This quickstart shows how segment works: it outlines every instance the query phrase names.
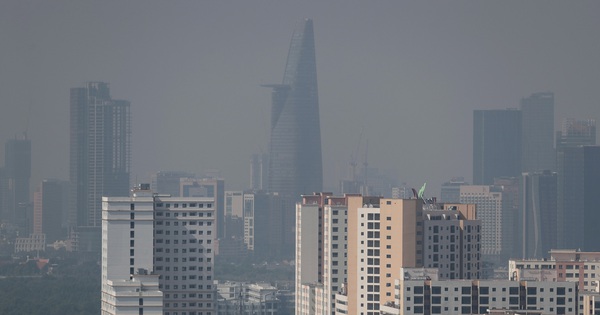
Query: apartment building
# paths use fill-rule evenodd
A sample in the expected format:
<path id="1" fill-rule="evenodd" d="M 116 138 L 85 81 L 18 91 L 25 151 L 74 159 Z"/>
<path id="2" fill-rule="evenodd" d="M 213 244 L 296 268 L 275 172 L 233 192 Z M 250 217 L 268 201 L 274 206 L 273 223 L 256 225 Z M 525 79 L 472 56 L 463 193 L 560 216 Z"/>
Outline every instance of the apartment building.
<path id="1" fill-rule="evenodd" d="M 529 278 L 534 277 L 545 277 L 550 280 L 555 281 L 559 281 L 576 282 L 583 291 L 596 291 L 600 281 L 600 252 L 582 252 L 575 250 L 557 250 L 555 249 L 550 251 L 550 259 L 525 259 L 517 260 L 513 259 L 509 260 L 509 275 L 511 279 L 518 280 L 525 277 Z"/>
<path id="2" fill-rule="evenodd" d="M 439 268 L 439 279 L 477 279 L 481 277 L 480 255 L 481 221 L 476 219 L 476 205 L 468 204 L 441 204 L 437 205 L 427 205 L 423 211 L 424 239 L 423 254 L 423 268 Z"/>
<path id="3" fill-rule="evenodd" d="M 341 197 L 335 197 L 330 193 L 316 193 L 312 195 L 303 196 L 302 202 L 297 204 L 296 211 L 296 314 L 335 314 L 335 296 L 347 279 L 347 196 Z"/>
<path id="4" fill-rule="evenodd" d="M 380 305 L 394 300 L 394 279 L 398 277 L 397 271 L 402 267 L 439 267 L 441 279 L 479 278 L 480 274 L 480 247 L 481 223 L 476 217 L 475 205 L 427 203 L 424 207 L 422 199 L 392 199 L 354 194 L 336 197 L 329 192 L 303 196 L 303 201 L 296 206 L 296 314 L 379 314 Z"/>
<path id="5" fill-rule="evenodd" d="M 414 268 L 402 268 L 399 273 L 403 276 L 395 281 L 395 300 L 382 306 L 381 314 L 393 315 L 426 314 L 487 314 L 491 312 L 501 310 L 507 313 L 518 310 L 524 312 L 538 312 L 538 314 L 574 314 L 578 306 L 578 288 L 576 283 L 544 281 L 481 280 L 440 280 L 437 275 L 438 271 L 434 269 Z"/>
<path id="6" fill-rule="evenodd" d="M 192 315 L 206 315 L 215 314 L 216 293 L 213 284 L 214 248 L 214 236 L 216 232 L 214 198 L 204 197 L 170 197 L 153 194 L 149 189 L 149 185 L 143 184 L 140 188 L 133 191 L 131 197 L 103 197 L 102 244 L 102 300 L 103 314 L 121 314 L 120 308 L 130 305 L 132 301 L 116 299 L 114 293 L 117 284 L 122 292 L 128 287 L 133 290 L 137 287 L 151 288 L 151 304 L 136 297 L 135 314 Z M 162 311 L 157 310 L 156 305 L 161 305 Z M 152 309 L 146 310 L 150 305 L 154 305 Z M 158 291 L 155 284 L 158 279 Z"/>
<path id="7" fill-rule="evenodd" d="M 505 263 L 505 259 L 507 254 L 508 245 L 505 238 L 507 238 L 510 230 L 508 223 L 513 221 L 508 220 L 501 188 L 496 186 L 478 185 L 465 185 L 460 187 L 460 202 L 464 204 L 477 204 L 477 217 L 481 222 L 481 252 L 483 260 L 494 263 L 498 265 Z"/>

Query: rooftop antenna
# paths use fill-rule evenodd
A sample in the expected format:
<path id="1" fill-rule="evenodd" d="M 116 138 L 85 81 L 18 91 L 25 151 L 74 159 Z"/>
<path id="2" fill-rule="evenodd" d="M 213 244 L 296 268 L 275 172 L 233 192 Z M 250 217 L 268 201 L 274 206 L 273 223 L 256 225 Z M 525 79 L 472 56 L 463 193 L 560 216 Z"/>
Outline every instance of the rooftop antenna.
<path id="1" fill-rule="evenodd" d="M 25 129 L 23 133 L 24 138 L 25 140 L 27 139 L 29 122 L 31 114 L 32 104 L 33 102 L 30 100 L 28 108 L 28 112 L 27 112 L 25 124 Z"/>

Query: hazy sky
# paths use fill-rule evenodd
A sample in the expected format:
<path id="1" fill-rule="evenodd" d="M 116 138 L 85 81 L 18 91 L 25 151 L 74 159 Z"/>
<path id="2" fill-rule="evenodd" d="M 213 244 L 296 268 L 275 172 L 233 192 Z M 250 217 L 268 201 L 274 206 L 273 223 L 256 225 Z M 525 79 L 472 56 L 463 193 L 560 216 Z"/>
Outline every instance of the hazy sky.
<path id="1" fill-rule="evenodd" d="M 362 162 L 365 139 L 369 139 L 368 165 L 399 170 L 400 179 L 416 187 L 427 181 L 431 194 L 439 194 L 439 184 L 453 176 L 464 176 L 471 182 L 472 138 L 472 110 L 517 107 L 520 99 L 535 92 L 552 91 L 556 94 L 556 126 L 565 117 L 600 119 L 600 1 L 407 1 L 54 1 L 4 1 L 0 5 L 0 144 L 26 130 L 33 145 L 33 182 L 47 177 L 68 178 L 69 88 L 80 86 L 86 81 L 109 81 L 113 98 L 131 100 L 133 118 L 133 178 L 145 182 L 155 170 L 185 170 L 199 173 L 207 169 L 220 169 L 229 190 L 248 187 L 250 154 L 266 151 L 269 133 L 270 91 L 259 84 L 281 83 L 291 34 L 305 16 L 314 18 L 325 180 L 328 190 L 335 188 L 334 177 L 345 170 L 364 128 L 360 162 Z M 0 162 L 5 159 L 2 144 Z"/>

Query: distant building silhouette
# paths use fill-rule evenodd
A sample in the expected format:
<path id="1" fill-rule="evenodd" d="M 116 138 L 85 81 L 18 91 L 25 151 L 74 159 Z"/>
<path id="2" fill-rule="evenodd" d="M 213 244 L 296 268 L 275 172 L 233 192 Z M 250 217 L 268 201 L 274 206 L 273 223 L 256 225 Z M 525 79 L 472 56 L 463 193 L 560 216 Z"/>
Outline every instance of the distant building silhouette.
<path id="1" fill-rule="evenodd" d="M 265 260 L 275 260 L 283 258 L 284 238 L 284 234 L 290 231 L 284 231 L 283 226 L 283 215 L 282 201 L 278 193 L 267 193 L 263 191 L 249 191 L 243 193 L 243 234 L 244 242 L 250 254 Z"/>
<path id="2" fill-rule="evenodd" d="M 547 170 L 555 170 L 554 129 L 554 94 L 550 92 L 544 93 L 535 93 L 528 97 L 521 100 L 522 128 L 522 172 L 531 172 Z"/>
<path id="3" fill-rule="evenodd" d="M 62 240 L 66 239 L 67 235 L 63 220 L 63 210 L 68 207 L 68 192 L 69 182 L 53 179 L 45 179 L 40 182 L 38 189 L 34 194 L 33 234 L 46 234 L 46 243 L 52 243 L 58 240 Z"/>
<path id="4" fill-rule="evenodd" d="M 86 82 L 83 87 L 72 88 L 70 92 L 70 154 L 71 210 L 70 224 L 77 227 L 81 234 L 78 245 L 80 250 L 85 249 L 95 251 L 100 249 L 101 201 L 102 196 L 127 196 L 129 192 L 130 160 L 130 136 L 131 132 L 130 111 L 130 102 L 123 100 L 112 100 L 108 83 L 100 82 Z"/>
<path id="5" fill-rule="evenodd" d="M 251 160 L 251 166 L 250 171 L 251 181 L 250 186 L 252 190 L 256 191 L 261 190 L 268 191 L 268 175 L 269 161 L 268 154 L 253 154 Z"/>
<path id="6" fill-rule="evenodd" d="M 506 239 L 513 231 L 509 228 L 508 221 L 504 214 L 506 213 L 502 187 L 485 185 L 464 185 L 460 187 L 460 202 L 466 204 L 475 204 L 477 208 L 477 217 L 481 222 L 481 249 L 482 261 L 491 262 L 497 265 L 502 265 L 508 257 Z M 514 245 L 510 244 L 511 248 Z"/>
<path id="7" fill-rule="evenodd" d="M 541 172 L 523 173 L 522 178 L 522 208 L 523 210 L 521 220 L 522 224 L 519 228 L 522 242 L 521 246 L 522 250 L 520 257 L 526 259 L 535 258 L 539 259 L 544 258 L 551 249 L 557 248 L 557 198 L 556 194 L 557 188 L 557 174 L 548 170 Z"/>
<path id="8" fill-rule="evenodd" d="M 195 178 L 195 174 L 187 172 L 179 171 L 160 171 L 152 175 L 152 179 L 151 188 L 153 192 L 161 194 L 168 194 L 174 197 L 180 196 L 180 180 L 183 178 Z"/>
<path id="9" fill-rule="evenodd" d="M 293 34 L 282 84 L 268 85 L 273 88 L 272 99 L 270 150 L 269 155 L 269 190 L 290 196 L 296 201 L 301 199 L 301 194 L 320 191 L 322 187 L 322 166 L 320 126 L 313 24 L 312 19 L 306 19 L 303 24 L 303 28 Z"/>
<path id="10" fill-rule="evenodd" d="M 454 177 L 449 181 L 444 183 L 441 187 L 441 202 L 448 203 L 460 203 L 460 186 L 465 185 L 469 185 L 469 183 L 465 182 L 464 177 Z"/>
<path id="11" fill-rule="evenodd" d="M 596 145 L 596 121 L 592 119 L 579 120 L 573 119 L 564 119 L 563 121 L 561 130 L 556 132 L 556 148 L 558 152 L 565 147 L 570 147 L 580 145 Z"/>
<path id="12" fill-rule="evenodd" d="M 285 232 L 283 240 L 285 250 L 289 256 L 293 257 L 294 231 L 294 203 L 301 200 L 301 195 L 322 190 L 323 175 L 322 166 L 320 125 L 313 23 L 311 19 L 306 19 L 302 25 L 302 29 L 294 32 L 291 42 L 284 74 L 283 83 L 264 86 L 272 88 L 271 132 L 270 136 L 269 153 L 268 191 L 278 193 L 281 198 L 283 206 L 283 228 Z"/>
<path id="13" fill-rule="evenodd" d="M 521 177 L 500 177 L 494 179 L 494 187 L 502 192 L 503 209 L 502 213 L 503 231 L 502 248 L 503 246 L 503 256 L 507 258 L 519 257 L 521 253 L 521 246 L 519 245 L 522 238 L 519 232 L 519 228 L 522 224 L 521 201 Z"/>
<path id="14" fill-rule="evenodd" d="M 585 251 L 600 251 L 600 244 L 598 240 L 600 236 L 598 225 L 600 221 L 600 213 L 597 208 L 600 203 L 600 152 L 600 146 L 576 146 L 563 148 L 558 155 L 558 209 L 559 231 L 559 247 L 564 248 L 579 248 Z"/>
<path id="15" fill-rule="evenodd" d="M 584 154 L 584 217 L 584 242 L 583 251 L 600 251 L 600 229 L 597 227 L 600 222 L 600 212 L 598 209 L 600 203 L 600 146 L 583 146 Z"/>
<path id="16" fill-rule="evenodd" d="M 521 111 L 514 109 L 508 109 L 504 110 L 475 110 L 473 124 L 473 185 L 493 185 L 494 178 L 503 176 L 518 177 L 521 171 Z"/>
<path id="17" fill-rule="evenodd" d="M 4 172 L 6 188 L 4 218 L 13 224 L 17 225 L 23 232 L 30 232 L 29 228 L 31 215 L 28 211 L 31 210 L 30 203 L 31 152 L 31 141 L 24 136 L 21 138 L 14 138 L 7 141 L 5 145 L 5 165 Z"/>
<path id="18" fill-rule="evenodd" d="M 594 149 L 589 149 L 586 157 L 584 146 L 596 145 L 596 129 L 595 120 L 588 119 L 584 120 L 564 119 L 561 130 L 556 132 L 556 146 L 557 152 L 556 156 L 558 177 L 557 190 L 557 238 L 558 246 L 562 248 L 584 248 L 584 222 L 588 219 L 585 212 L 586 202 L 591 196 L 586 195 L 593 185 L 592 178 L 594 171 L 588 168 L 594 163 L 592 153 Z M 589 186 L 585 184 L 587 179 Z"/>

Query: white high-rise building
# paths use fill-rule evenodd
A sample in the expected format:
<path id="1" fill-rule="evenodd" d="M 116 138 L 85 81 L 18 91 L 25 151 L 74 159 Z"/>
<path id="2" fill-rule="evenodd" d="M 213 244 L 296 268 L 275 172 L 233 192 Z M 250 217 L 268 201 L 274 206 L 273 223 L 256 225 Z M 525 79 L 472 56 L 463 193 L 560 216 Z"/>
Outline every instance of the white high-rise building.
<path id="1" fill-rule="evenodd" d="M 154 273 L 154 250 L 154 202 L 151 192 L 143 190 L 134 190 L 131 197 L 103 197 L 102 204 L 102 311 L 102 315 L 125 314 L 163 314 L 163 293 L 158 288 L 159 276 Z M 142 290 L 147 284 L 151 284 L 149 290 Z"/>
<path id="2" fill-rule="evenodd" d="M 213 285 L 214 247 L 213 240 L 216 232 L 214 198 L 202 197 L 174 197 L 152 194 L 147 185 L 142 185 L 141 189 L 134 190 L 130 197 L 103 197 L 102 244 L 102 314 L 147 314 L 184 315 L 215 314 L 215 289 Z"/>

